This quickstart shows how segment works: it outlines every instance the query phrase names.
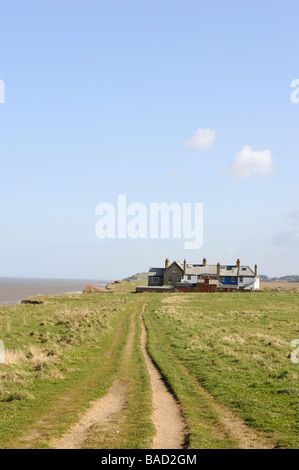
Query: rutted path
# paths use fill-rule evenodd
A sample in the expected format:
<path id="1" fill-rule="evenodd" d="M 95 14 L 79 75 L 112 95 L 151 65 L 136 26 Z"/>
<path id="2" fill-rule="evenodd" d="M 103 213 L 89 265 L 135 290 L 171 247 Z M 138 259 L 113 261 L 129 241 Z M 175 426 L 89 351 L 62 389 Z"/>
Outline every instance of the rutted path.
<path id="1" fill-rule="evenodd" d="M 147 352 L 146 347 L 147 336 L 142 316 L 146 307 L 145 303 L 140 316 L 142 332 L 141 341 L 141 346 L 150 378 L 152 388 L 153 408 L 154 409 L 152 418 L 156 433 L 153 440 L 153 449 L 182 449 L 184 440 L 184 424 L 180 415 L 180 411 L 177 403 L 165 385 L 160 374 L 154 365 Z M 117 415 L 121 412 L 126 402 L 126 392 L 127 382 L 124 380 L 116 380 L 110 389 L 107 395 L 95 401 L 90 408 L 80 419 L 78 423 L 71 427 L 69 431 L 61 438 L 52 440 L 50 444 L 52 448 L 61 449 L 79 449 L 84 443 L 87 437 L 89 430 L 93 425 L 106 423 L 113 419 L 117 419 Z M 126 356 L 131 353 L 136 329 L 136 314 L 131 315 L 131 326 L 126 347 Z"/>
<path id="2" fill-rule="evenodd" d="M 127 373 L 127 362 L 133 350 L 133 344 L 136 332 L 136 312 L 130 316 L 130 327 L 124 351 L 124 355 L 122 361 L 122 370 L 121 377 L 114 381 L 107 394 L 91 403 L 89 410 L 80 416 L 78 422 L 74 425 L 60 438 L 54 439 L 49 443 L 51 447 L 57 449 L 79 449 L 83 447 L 88 438 L 90 430 L 96 425 L 100 425 L 101 429 L 106 424 L 106 429 L 109 428 L 109 422 L 116 422 L 123 419 L 122 414 L 124 408 L 127 402 L 128 386 L 130 380 Z M 114 353 L 121 336 L 124 324 L 122 320 L 119 330 L 113 343 L 109 351 L 106 355 L 107 359 L 111 359 Z"/>
<path id="3" fill-rule="evenodd" d="M 214 429 L 215 435 L 217 435 L 223 439 L 231 438 L 237 443 L 237 448 L 242 449 L 272 449 L 274 445 L 269 438 L 250 427 L 238 416 L 226 406 L 216 402 L 204 388 L 198 382 L 195 377 L 192 377 L 186 367 L 181 362 L 179 365 L 188 380 L 199 392 L 205 400 L 210 408 L 214 410 L 219 415 L 219 423 L 218 427 Z"/>
<path id="4" fill-rule="evenodd" d="M 161 375 L 152 361 L 146 349 L 147 339 L 147 334 L 143 319 L 143 316 L 147 303 L 143 307 L 140 317 L 142 330 L 141 342 L 141 346 L 145 359 L 151 382 L 153 399 L 153 421 L 156 431 L 153 441 L 153 449 L 180 449 L 183 447 L 184 439 L 184 423 L 180 414 L 180 410 L 176 401 L 167 388 L 164 383 Z"/>
<path id="5" fill-rule="evenodd" d="M 115 380 L 107 395 L 98 399 L 82 417 L 79 422 L 70 429 L 65 435 L 58 439 L 54 440 L 50 444 L 52 448 L 61 449 L 80 449 L 87 437 L 88 430 L 94 425 L 100 423 L 102 424 L 110 420 L 120 412 L 125 404 L 126 386 L 126 382 L 122 380 Z"/>
<path id="6" fill-rule="evenodd" d="M 145 302 L 141 311 L 136 309 L 134 313 L 130 313 L 130 325 L 122 356 L 119 376 L 113 383 L 106 395 L 90 403 L 90 408 L 84 413 L 80 415 L 77 423 L 70 427 L 68 431 L 61 437 L 52 439 L 49 443 L 52 448 L 61 449 L 81 449 L 88 440 L 89 433 L 95 425 L 105 425 L 109 430 L 114 422 L 120 423 L 124 418 L 123 410 L 126 406 L 131 378 L 129 362 L 134 349 L 134 340 L 136 336 L 136 321 L 139 315 L 141 330 L 141 339 L 140 346 L 150 378 L 152 393 L 152 404 L 153 408 L 152 421 L 156 431 L 153 440 L 152 449 L 182 449 L 184 444 L 186 427 L 181 415 L 180 408 L 174 397 L 167 388 L 160 373 L 147 352 L 147 334 L 143 317 L 147 304 Z M 218 416 L 218 423 L 213 429 L 213 434 L 221 440 L 231 439 L 235 441 L 238 448 L 247 449 L 273 448 L 271 441 L 261 434 L 251 428 L 240 418 L 227 407 L 216 402 L 189 372 L 182 362 L 178 361 L 178 367 L 186 378 L 186 382 L 193 390 L 197 390 L 198 399 L 206 403 L 209 408 L 215 411 Z M 43 431 L 50 431 L 46 415 L 43 420 L 39 421 L 40 426 L 32 429 L 30 434 L 22 440 L 26 448 L 33 447 L 35 442 L 47 439 Z M 112 360 L 122 337 L 124 324 L 124 319 L 120 324 L 114 340 L 106 356 L 107 360 Z M 59 400 L 69 400 L 69 397 L 63 397 Z"/>
<path id="7" fill-rule="evenodd" d="M 94 425 L 99 424 L 103 425 L 115 418 L 120 414 L 126 402 L 127 386 L 127 381 L 122 379 L 118 379 L 114 381 L 107 394 L 93 402 L 88 411 L 84 414 L 82 414 L 78 422 L 70 428 L 68 432 L 64 434 L 61 438 L 54 439 L 50 442 L 50 446 L 55 449 L 80 449 L 84 444 L 88 436 L 88 432 Z M 115 351 L 117 344 L 121 337 L 124 324 L 124 320 L 120 323 L 120 328 L 112 345 L 109 351 L 106 355 L 107 359 L 111 359 Z M 134 321 L 135 315 L 131 315 L 131 328 L 127 342 L 126 349 L 127 354 L 131 351 L 135 330 L 135 323 Z"/>
<path id="8" fill-rule="evenodd" d="M 35 448 L 36 442 L 47 442 L 51 448 L 62 449 L 77 449 L 81 448 L 87 439 L 89 430 L 95 425 L 101 423 L 105 424 L 116 417 L 121 411 L 126 403 L 127 382 L 123 377 L 114 381 L 106 394 L 90 403 L 90 408 L 84 413 L 79 414 L 78 421 L 73 425 L 59 438 L 55 437 L 51 439 L 51 435 L 55 427 L 51 422 L 51 415 L 55 414 L 59 408 L 61 414 L 68 413 L 68 410 L 72 411 L 72 403 L 78 395 L 67 394 L 58 398 L 57 406 L 50 410 L 40 419 L 36 423 L 31 429 L 29 433 L 19 437 L 20 448 Z M 122 319 L 116 332 L 115 337 L 108 351 L 105 355 L 107 359 L 107 370 L 113 366 L 113 357 L 119 348 L 119 343 L 123 337 L 124 319 Z M 79 384 L 79 390 L 88 386 L 83 382 Z M 68 406 L 61 408 L 62 401 Z"/>

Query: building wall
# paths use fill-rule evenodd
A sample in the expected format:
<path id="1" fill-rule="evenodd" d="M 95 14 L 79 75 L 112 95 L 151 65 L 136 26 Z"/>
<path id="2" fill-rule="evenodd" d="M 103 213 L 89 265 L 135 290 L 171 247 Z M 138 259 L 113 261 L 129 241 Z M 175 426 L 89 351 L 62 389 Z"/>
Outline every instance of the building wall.
<path id="1" fill-rule="evenodd" d="M 191 285 L 185 285 L 183 284 L 179 286 L 175 286 L 175 292 L 182 292 L 186 293 L 190 292 L 194 292 L 196 291 L 196 287 Z"/>
<path id="2" fill-rule="evenodd" d="M 241 282 L 239 277 L 238 283 L 238 287 L 244 289 L 248 290 L 252 290 L 259 289 L 259 278 L 250 276 L 252 277 L 246 276 L 248 277 L 243 277 L 243 282 L 242 280 Z"/>
<path id="3" fill-rule="evenodd" d="M 196 291 L 199 292 L 216 292 L 217 288 L 217 284 L 197 284 Z"/>
<path id="4" fill-rule="evenodd" d="M 169 266 L 169 267 L 165 269 L 164 274 L 164 285 L 170 285 L 174 286 L 174 284 L 180 280 L 183 276 L 183 269 L 178 266 L 177 264 L 173 263 Z M 177 270 L 175 271 L 177 272 L 173 272 L 173 269 Z M 169 281 L 170 278 L 170 283 Z"/>
<path id="5" fill-rule="evenodd" d="M 136 293 L 167 293 L 174 292 L 174 288 L 173 287 L 170 289 L 165 287 L 165 289 L 161 288 L 158 288 L 158 285 L 156 289 L 155 290 L 155 286 L 148 288 L 145 287 L 147 286 L 137 286 L 136 289 Z"/>
<path id="6" fill-rule="evenodd" d="M 149 276 L 148 279 L 148 286 L 162 286 L 163 284 L 163 277 L 155 277 Z M 155 279 L 155 282 L 153 282 L 153 279 Z"/>
<path id="7" fill-rule="evenodd" d="M 200 284 L 193 284 L 195 285 L 188 284 L 175 285 L 175 292 L 195 292 L 199 293 L 208 292 L 216 292 L 217 288 L 217 284 L 214 284 L 202 283 Z"/>
<path id="8" fill-rule="evenodd" d="M 196 284 L 197 282 L 197 275 L 184 275 L 183 278 L 184 282 L 192 284 Z M 190 280 L 189 278 L 190 276 Z"/>
<path id="9" fill-rule="evenodd" d="M 238 277 L 228 276 L 220 276 L 220 280 L 221 284 L 228 285 L 237 285 L 238 283 Z M 223 281 L 223 277 L 225 278 Z M 234 277 L 234 281 L 233 279 Z"/>

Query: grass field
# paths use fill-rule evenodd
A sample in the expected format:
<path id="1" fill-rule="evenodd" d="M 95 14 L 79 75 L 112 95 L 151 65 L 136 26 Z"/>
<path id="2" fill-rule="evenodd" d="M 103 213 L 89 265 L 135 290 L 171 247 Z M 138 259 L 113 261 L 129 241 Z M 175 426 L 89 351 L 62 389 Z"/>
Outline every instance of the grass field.
<path id="1" fill-rule="evenodd" d="M 163 298 L 158 297 L 151 304 L 151 311 L 147 311 L 146 322 L 150 333 L 150 353 L 161 370 L 180 401 L 185 403 L 185 412 L 195 432 L 191 433 L 190 442 L 192 447 L 209 447 L 213 442 L 213 436 L 208 430 L 195 431 L 201 412 L 193 401 L 190 401 L 190 389 L 194 377 L 216 401 L 227 406 L 244 419 L 246 423 L 269 436 L 277 447 L 299 447 L 299 372 L 298 365 L 291 362 L 290 357 L 292 340 L 299 337 L 299 329 L 298 316 L 299 312 L 298 293 L 241 293 L 233 295 L 220 294 L 190 295 L 173 294 Z M 210 415 L 207 420 L 217 419 L 213 414 L 213 407 L 206 403 L 205 413 Z"/>
<path id="2" fill-rule="evenodd" d="M 185 446 L 191 448 L 231 448 L 242 447 L 242 425 L 261 436 L 261 447 L 299 448 L 299 365 L 290 360 L 292 340 L 299 338 L 299 298 L 296 292 L 271 292 L 228 294 L 131 294 L 123 283 L 114 289 L 114 294 L 71 295 L 41 298 L 43 304 L 0 307 L 0 337 L 6 345 L 6 363 L 0 365 L 0 448 L 51 448 L 51 441 L 62 436 L 99 397 L 105 396 L 115 380 L 121 380 L 124 386 L 125 402 L 119 414 L 103 426 L 99 423 L 90 427 L 83 446 L 87 448 L 151 448 L 155 430 L 151 420 L 152 410 L 150 381 L 140 346 L 141 327 L 138 320 L 143 304 L 147 303 L 144 318 L 148 334 L 148 350 L 168 386 L 178 401 L 186 427 Z"/>
<path id="3" fill-rule="evenodd" d="M 295 292 L 299 292 L 299 282 L 289 282 L 277 281 L 274 281 L 270 282 L 261 282 L 260 285 L 260 289 L 263 290 L 270 291 L 276 289 L 282 289 L 286 291 Z"/>
<path id="4" fill-rule="evenodd" d="M 122 362 L 132 314 L 142 304 L 134 297 L 127 294 L 100 294 L 94 295 L 46 297 L 41 305 L 25 305 L 0 308 L 0 337 L 6 345 L 6 363 L 0 366 L 0 447 L 46 447 L 51 437 L 60 435 L 76 421 L 79 413 L 87 409 L 91 401 L 105 394 L 116 378 L 135 374 L 135 380 L 127 394 L 134 394 L 134 399 L 128 400 L 127 409 L 130 414 L 138 413 L 141 432 L 129 431 L 120 446 L 144 447 L 148 445 L 149 439 L 147 434 L 153 433 L 150 421 L 151 408 L 147 395 L 150 391 L 144 379 L 144 364 L 140 362 L 137 351 L 131 364 L 125 375 L 122 369 Z M 107 431 L 101 444 L 109 447 L 111 439 Z M 91 435 L 92 446 L 101 445 Z M 142 389 L 133 389 L 136 384 L 143 383 Z M 126 441 L 130 435 L 130 444 Z"/>

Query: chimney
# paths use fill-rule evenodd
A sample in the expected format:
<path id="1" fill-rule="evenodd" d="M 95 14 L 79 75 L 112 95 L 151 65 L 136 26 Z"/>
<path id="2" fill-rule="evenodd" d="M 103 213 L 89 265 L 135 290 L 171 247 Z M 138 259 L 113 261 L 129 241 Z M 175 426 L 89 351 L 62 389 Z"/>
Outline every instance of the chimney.
<path id="1" fill-rule="evenodd" d="M 221 265 L 219 261 L 217 264 L 217 279 L 220 280 L 220 271 Z"/>
<path id="2" fill-rule="evenodd" d="M 170 260 L 168 259 L 166 259 L 165 262 L 165 268 L 168 268 L 170 264 Z"/>
<path id="3" fill-rule="evenodd" d="M 255 277 L 258 277 L 258 268 L 256 263 L 255 266 Z"/>
<path id="4" fill-rule="evenodd" d="M 203 266 L 206 267 L 207 265 L 207 259 L 205 258 L 203 258 Z"/>
<path id="5" fill-rule="evenodd" d="M 184 274 L 186 274 L 187 264 L 186 263 L 186 259 L 184 259 Z"/>
<path id="6" fill-rule="evenodd" d="M 239 270 L 241 265 L 240 259 L 237 259 L 236 264 L 238 268 Z"/>

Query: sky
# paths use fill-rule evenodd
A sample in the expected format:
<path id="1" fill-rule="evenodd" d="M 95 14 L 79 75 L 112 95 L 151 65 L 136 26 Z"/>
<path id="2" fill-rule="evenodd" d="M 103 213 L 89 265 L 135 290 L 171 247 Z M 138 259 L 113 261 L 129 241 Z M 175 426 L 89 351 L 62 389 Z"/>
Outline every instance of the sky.
<path id="1" fill-rule="evenodd" d="M 234 264 L 238 257 L 244 265 L 258 264 L 260 274 L 279 276 L 299 273 L 299 159 L 299 95 L 298 26 L 299 4 L 297 0 L 210 0 L 162 0 L 0 0 L 0 85 L 5 85 L 5 98 L 2 103 L 0 88 L 0 277 L 18 277 L 116 279 L 164 265 L 165 258 L 199 264 L 205 256 L 209 263 Z M 203 204 L 203 246 L 186 250 L 183 238 L 97 238 L 95 228 L 100 217 L 96 212 L 97 205 L 106 202 L 113 206 L 117 215 L 118 195 L 126 195 L 128 205 L 136 202 L 148 209 L 152 203 Z"/>

